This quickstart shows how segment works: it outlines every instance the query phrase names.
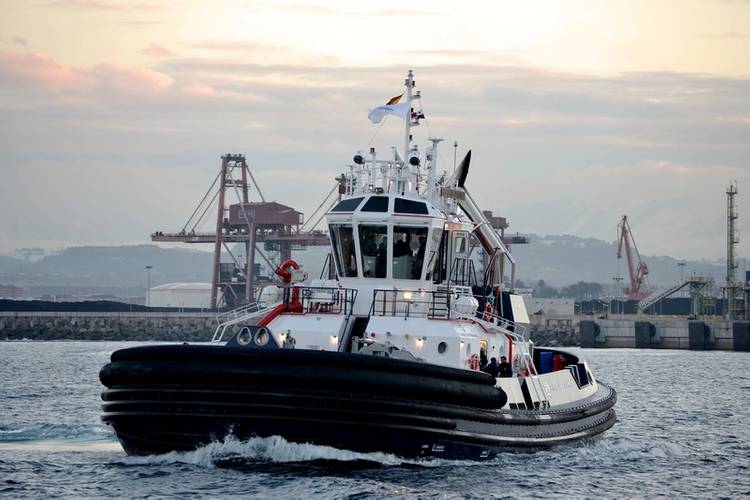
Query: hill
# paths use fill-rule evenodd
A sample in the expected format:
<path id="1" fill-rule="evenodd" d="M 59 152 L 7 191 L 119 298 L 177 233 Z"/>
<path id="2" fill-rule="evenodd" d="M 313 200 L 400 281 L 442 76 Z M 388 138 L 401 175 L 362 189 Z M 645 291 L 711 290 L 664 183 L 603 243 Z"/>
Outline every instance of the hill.
<path id="1" fill-rule="evenodd" d="M 628 270 L 625 259 L 616 259 L 616 242 L 606 242 L 602 240 L 565 235 L 531 235 L 531 243 L 526 245 L 516 245 L 511 248 L 512 253 L 518 262 L 517 273 L 518 278 L 526 282 L 535 283 L 540 279 L 551 285 L 564 286 L 580 281 L 595 282 L 610 286 L 615 275 L 627 277 Z M 650 270 L 649 279 L 652 284 L 663 287 L 676 283 L 680 278 L 680 269 L 677 262 L 685 262 L 684 276 L 695 274 L 711 276 L 719 283 L 724 281 L 725 269 L 722 263 L 703 261 L 682 261 L 669 256 L 656 256 L 642 255 Z"/>
<path id="2" fill-rule="evenodd" d="M 151 285 L 174 282 L 210 282 L 212 266 L 212 254 L 202 251 L 173 248 L 162 248 L 155 245 L 130 245 L 126 246 L 86 246 L 69 248 L 36 262 L 26 262 L 9 257 L 0 257 L 0 284 L 15 284 L 30 290 L 46 289 L 46 293 L 64 293 L 64 289 L 78 293 L 115 293 L 116 289 L 131 288 L 130 294 L 145 287 L 147 265 L 153 266 L 151 273 Z M 612 277 L 618 274 L 618 260 L 615 256 L 615 244 L 595 239 L 563 235 L 531 236 L 531 244 L 513 246 L 511 250 L 518 263 L 516 277 L 528 284 L 543 280 L 548 284 L 559 287 L 582 281 L 595 282 L 608 286 L 613 284 Z M 650 283 L 664 287 L 677 282 L 680 276 L 679 260 L 668 256 L 643 256 L 651 269 Z M 311 276 L 318 276 L 327 252 L 325 247 L 312 247 L 306 250 L 294 252 L 293 256 L 304 264 Z M 685 276 L 694 273 L 713 276 L 719 283 L 723 282 L 724 269 L 721 263 L 698 261 L 686 261 Z M 627 268 L 624 260 L 619 260 L 619 276 L 627 276 Z"/>

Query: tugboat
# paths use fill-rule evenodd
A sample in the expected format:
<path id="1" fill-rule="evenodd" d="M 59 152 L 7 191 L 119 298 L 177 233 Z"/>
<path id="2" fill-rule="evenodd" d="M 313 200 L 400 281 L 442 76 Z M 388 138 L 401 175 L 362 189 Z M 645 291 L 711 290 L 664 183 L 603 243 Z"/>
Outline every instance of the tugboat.
<path id="1" fill-rule="evenodd" d="M 240 440 L 278 435 L 291 442 L 316 444 L 363 452 L 385 452 L 400 456 L 482 460 L 510 447 L 542 447 L 600 434 L 615 424 L 616 391 L 595 379 L 587 362 L 568 351 L 537 347 L 528 338 L 528 316 L 521 296 L 513 293 L 516 262 L 465 186 L 471 158 L 470 151 L 452 174 L 438 173 L 438 138 L 432 138 L 423 155 L 413 143 L 410 129 L 424 117 L 413 105 L 421 97 L 409 71 L 403 94 L 370 112 L 373 123 L 389 114 L 404 118 L 404 145 L 381 156 L 374 148 L 356 153 L 348 171 L 341 175 L 342 199 L 326 214 L 332 250 L 321 278 L 310 280 L 296 261 L 285 261 L 276 272 L 283 282 L 279 302 L 265 306 L 253 304 L 222 314 L 211 345 L 167 345 L 138 347 L 115 351 L 99 375 L 105 387 L 102 420 L 112 427 L 127 454 L 141 455 L 190 450 L 231 435 Z M 474 241 L 483 249 L 482 267 L 472 255 Z"/>

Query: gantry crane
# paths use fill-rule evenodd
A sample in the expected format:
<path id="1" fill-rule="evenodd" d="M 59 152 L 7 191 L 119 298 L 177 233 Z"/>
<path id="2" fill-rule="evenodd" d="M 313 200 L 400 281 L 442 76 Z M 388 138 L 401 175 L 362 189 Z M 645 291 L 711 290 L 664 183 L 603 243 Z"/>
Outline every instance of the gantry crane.
<path id="1" fill-rule="evenodd" d="M 221 168 L 214 181 L 181 230 L 177 233 L 153 232 L 151 240 L 157 242 L 207 243 L 214 244 L 214 255 L 210 307 L 232 307 L 255 302 L 255 290 L 256 254 L 260 255 L 271 268 L 275 269 L 279 263 L 290 258 L 293 246 L 319 245 L 328 246 L 328 234 L 313 230 L 316 225 L 303 224 L 302 213 L 276 202 L 266 202 L 254 178 L 243 154 L 227 154 L 222 156 Z M 216 227 L 214 232 L 197 232 L 214 206 L 216 207 Z M 264 243 L 265 250 L 279 250 L 280 262 L 273 262 L 256 244 L 260 242 Z M 245 257 L 236 256 L 229 244 L 241 244 L 244 248 Z M 261 201 L 250 201 L 249 191 L 252 182 Z M 232 262 L 221 262 L 223 252 L 232 258 Z M 232 193 L 236 199 L 230 201 Z M 329 195 L 337 189 L 338 183 Z"/>
<path id="2" fill-rule="evenodd" d="M 624 246 L 627 261 L 629 277 L 629 284 L 624 290 L 624 294 L 628 300 L 636 300 L 640 301 L 648 297 L 651 293 L 646 279 L 649 272 L 648 266 L 641 258 L 639 253 L 629 225 L 627 215 L 623 215 L 622 220 L 617 224 L 618 232 L 618 237 L 617 258 L 622 258 L 622 251 Z M 637 258 L 637 266 L 634 261 L 633 256 L 633 249 Z"/>

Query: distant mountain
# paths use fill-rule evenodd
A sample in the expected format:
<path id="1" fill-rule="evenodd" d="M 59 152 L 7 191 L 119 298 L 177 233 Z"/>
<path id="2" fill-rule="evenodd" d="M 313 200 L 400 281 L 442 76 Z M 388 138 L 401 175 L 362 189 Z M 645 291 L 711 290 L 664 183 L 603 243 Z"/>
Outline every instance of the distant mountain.
<path id="1" fill-rule="evenodd" d="M 517 277 L 527 283 L 536 283 L 540 279 L 553 286 L 563 286 L 582 281 L 595 282 L 611 286 L 614 276 L 618 275 L 625 278 L 620 285 L 624 287 L 627 280 L 628 270 L 625 258 L 616 259 L 616 242 L 607 242 L 591 238 L 583 238 L 566 235 L 530 235 L 531 243 L 524 245 L 513 245 L 511 251 L 517 262 Z M 685 262 L 684 277 L 694 274 L 711 276 L 719 283 L 724 281 L 725 267 L 720 263 L 704 261 L 685 261 L 666 256 L 654 256 L 642 255 L 650 270 L 649 280 L 653 285 L 664 287 L 677 283 L 680 278 L 680 269 L 677 262 Z"/>
<path id="2" fill-rule="evenodd" d="M 27 264 L 27 263 L 22 260 L 7 256 L 0 256 L 0 276 L 7 274 L 12 274 L 17 273 L 23 270 Z"/>
<path id="3" fill-rule="evenodd" d="M 133 287 L 143 290 L 146 279 L 145 265 L 151 265 L 151 285 L 174 282 L 209 282 L 212 270 L 212 254 L 203 251 L 163 248 L 153 245 L 129 246 L 86 246 L 69 248 L 36 262 L 27 262 L 9 257 L 0 257 L 0 284 L 13 284 L 30 288 L 40 285 L 81 289 L 102 290 L 106 287 Z M 514 245 L 511 250 L 517 261 L 517 277 L 528 284 L 535 284 L 542 279 L 549 285 L 559 287 L 582 281 L 613 285 L 612 279 L 618 272 L 615 244 L 595 239 L 563 235 L 531 236 L 531 243 L 526 245 Z M 651 271 L 650 283 L 664 287 L 676 283 L 680 278 L 679 260 L 666 256 L 643 256 Z M 326 247 L 311 247 L 306 250 L 293 252 L 293 257 L 301 262 L 312 277 L 318 277 L 328 251 Z M 713 276 L 717 283 L 723 283 L 724 268 L 722 264 L 702 261 L 686 261 L 684 276 L 694 273 Z M 619 276 L 627 277 L 627 266 L 623 258 L 619 263 Z M 267 267 L 261 257 L 257 261 Z"/>
<path id="4" fill-rule="evenodd" d="M 55 255 L 48 256 L 35 263 L 29 263 L 14 272 L 10 269 L 0 272 L 4 281 L 13 281 L 17 284 L 80 285 L 111 286 L 143 286 L 146 279 L 146 265 L 152 266 L 151 275 L 151 284 L 181 281 L 186 282 L 211 280 L 212 255 L 206 252 L 180 249 L 166 249 L 153 245 L 136 245 L 134 246 L 89 246 L 68 248 Z"/>

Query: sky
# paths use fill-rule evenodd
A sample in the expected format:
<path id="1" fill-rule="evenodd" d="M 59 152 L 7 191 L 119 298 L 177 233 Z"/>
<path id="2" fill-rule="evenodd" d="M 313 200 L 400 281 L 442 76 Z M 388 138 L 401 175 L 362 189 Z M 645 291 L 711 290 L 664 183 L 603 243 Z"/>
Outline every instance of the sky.
<path id="1" fill-rule="evenodd" d="M 451 170 L 454 140 L 459 156 L 472 149 L 472 164 L 467 186 L 482 207 L 509 218 L 511 232 L 574 235 L 614 241 L 618 219 L 627 213 L 641 253 L 689 259 L 720 259 L 726 255 L 726 186 L 736 179 L 739 195 L 740 257 L 750 255 L 750 164 L 750 0 L 623 0 L 507 1 L 317 2 L 133 0 L 3 0 L 0 11 L 0 253 L 12 253 L 16 248 L 145 243 L 153 230 L 179 230 L 216 175 L 222 153 L 245 153 L 265 196 L 309 213 L 318 205 L 357 150 L 371 144 L 382 151 L 400 142 L 400 122 L 393 117 L 381 129 L 367 121 L 367 111 L 401 92 L 406 70 L 413 69 L 427 119 L 414 133 L 424 146 L 429 135 L 441 135 L 444 167 Z"/>

